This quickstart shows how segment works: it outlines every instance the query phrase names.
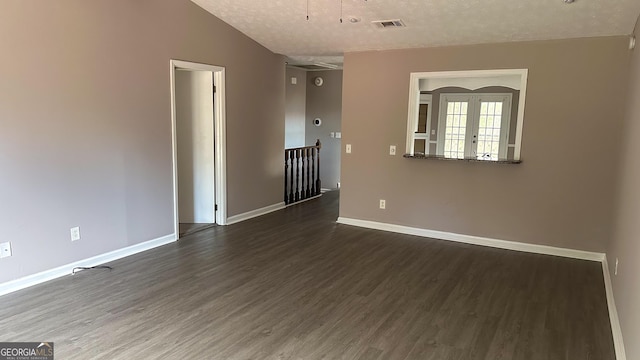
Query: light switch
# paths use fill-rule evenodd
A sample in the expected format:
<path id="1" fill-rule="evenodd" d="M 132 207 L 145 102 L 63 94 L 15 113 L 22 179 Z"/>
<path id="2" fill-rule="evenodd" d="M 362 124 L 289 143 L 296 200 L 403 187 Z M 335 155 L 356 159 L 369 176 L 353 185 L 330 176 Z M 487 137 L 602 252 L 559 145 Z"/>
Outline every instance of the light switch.
<path id="1" fill-rule="evenodd" d="M 296 85 L 297 83 L 297 77 L 291 77 L 291 84 Z"/>
<path id="2" fill-rule="evenodd" d="M 351 148 L 351 144 L 346 144 L 346 153 L 349 154 L 350 154 L 352 150 Z"/>
<path id="3" fill-rule="evenodd" d="M 396 155 L 396 147 L 395 145 L 391 145 L 390 148 L 389 154 L 392 155 Z"/>
<path id="4" fill-rule="evenodd" d="M 336 132 L 335 135 L 336 138 L 341 138 L 341 132 Z"/>
<path id="5" fill-rule="evenodd" d="M 436 131 L 435 130 L 431 130 L 431 135 L 435 135 L 436 133 Z"/>
<path id="6" fill-rule="evenodd" d="M 335 132 L 330 132 L 330 136 L 331 138 L 335 138 Z"/>

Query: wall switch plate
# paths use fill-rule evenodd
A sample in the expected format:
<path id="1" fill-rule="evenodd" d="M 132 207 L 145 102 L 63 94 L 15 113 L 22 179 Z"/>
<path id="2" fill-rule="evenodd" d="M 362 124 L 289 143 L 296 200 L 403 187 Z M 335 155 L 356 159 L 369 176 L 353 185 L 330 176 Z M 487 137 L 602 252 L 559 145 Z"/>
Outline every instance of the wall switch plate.
<path id="1" fill-rule="evenodd" d="M 436 135 L 436 130 L 431 130 L 431 135 Z"/>
<path id="2" fill-rule="evenodd" d="M 352 151 L 351 144 L 346 144 L 346 149 L 345 149 L 347 154 L 350 154 Z"/>
<path id="3" fill-rule="evenodd" d="M 331 138 L 335 138 L 335 132 L 330 132 L 330 136 Z"/>
<path id="4" fill-rule="evenodd" d="M 380 209 L 386 209 L 386 201 L 382 199 L 379 200 L 379 205 Z"/>
<path id="5" fill-rule="evenodd" d="M 341 132 L 336 132 L 335 135 L 336 138 L 341 138 Z"/>
<path id="6" fill-rule="evenodd" d="M 81 236 L 80 235 L 80 229 L 79 227 L 75 227 L 70 229 L 71 241 L 75 241 L 80 240 Z"/>
<path id="7" fill-rule="evenodd" d="M 297 83 L 297 77 L 291 77 L 291 84 L 296 85 Z"/>
<path id="8" fill-rule="evenodd" d="M 396 155 L 396 147 L 395 145 L 391 145 L 390 147 L 389 154 L 392 155 Z"/>
<path id="9" fill-rule="evenodd" d="M 11 246 L 10 242 L 0 243 L 0 258 L 3 258 L 12 256 L 11 247 Z"/>

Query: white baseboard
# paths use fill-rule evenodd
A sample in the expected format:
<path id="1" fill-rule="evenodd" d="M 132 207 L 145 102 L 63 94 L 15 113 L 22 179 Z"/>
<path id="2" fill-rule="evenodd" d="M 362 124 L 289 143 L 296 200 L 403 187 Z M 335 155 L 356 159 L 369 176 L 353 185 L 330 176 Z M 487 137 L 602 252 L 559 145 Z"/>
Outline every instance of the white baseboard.
<path id="1" fill-rule="evenodd" d="M 141 243 L 82 260 L 38 273 L 0 284 L 0 296 L 7 294 L 35 285 L 67 275 L 71 275 L 72 271 L 75 267 L 91 267 L 107 263 L 176 241 L 176 234 L 172 234 Z"/>
<path id="2" fill-rule="evenodd" d="M 610 273 L 606 255 L 602 262 L 604 281 L 610 320 L 613 337 L 615 351 L 617 360 L 626 360 L 626 356 L 621 328 L 614 298 Z"/>
<path id="3" fill-rule="evenodd" d="M 267 214 L 276 211 L 280 210 L 285 208 L 285 202 L 281 202 L 276 204 L 275 204 L 240 214 L 229 217 L 227 219 L 226 225 L 230 225 L 253 218 Z"/>
<path id="4" fill-rule="evenodd" d="M 571 249 L 540 245 L 488 238 L 426 229 L 405 226 L 350 218 L 338 217 L 337 223 L 373 229 L 438 239 L 491 247 L 512 250 L 534 253 L 566 257 L 601 262 L 605 257 L 604 253 L 591 252 Z"/>

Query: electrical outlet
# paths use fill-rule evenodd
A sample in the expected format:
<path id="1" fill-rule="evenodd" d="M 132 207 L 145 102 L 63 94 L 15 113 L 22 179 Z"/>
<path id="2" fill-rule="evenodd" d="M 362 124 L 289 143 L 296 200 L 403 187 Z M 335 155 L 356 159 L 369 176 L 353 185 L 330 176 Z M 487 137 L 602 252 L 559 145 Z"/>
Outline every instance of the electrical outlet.
<path id="1" fill-rule="evenodd" d="M 80 232 L 80 228 L 78 227 L 74 227 L 70 229 L 71 241 L 76 241 L 81 239 Z"/>
<path id="2" fill-rule="evenodd" d="M 618 271 L 618 266 L 619 262 L 617 257 L 615 261 L 614 275 L 616 275 L 617 277 Z"/>
<path id="3" fill-rule="evenodd" d="M 3 258 L 12 256 L 11 247 L 11 246 L 10 242 L 0 243 L 0 258 Z"/>
<path id="4" fill-rule="evenodd" d="M 345 149 L 347 154 L 350 154 L 352 150 L 351 144 L 346 144 L 346 149 Z"/>
<path id="5" fill-rule="evenodd" d="M 389 154 L 392 155 L 396 155 L 396 147 L 395 145 L 391 145 L 390 148 Z"/>
<path id="6" fill-rule="evenodd" d="M 386 209 L 386 201 L 382 199 L 380 199 L 379 202 L 379 208 L 382 209 Z"/>

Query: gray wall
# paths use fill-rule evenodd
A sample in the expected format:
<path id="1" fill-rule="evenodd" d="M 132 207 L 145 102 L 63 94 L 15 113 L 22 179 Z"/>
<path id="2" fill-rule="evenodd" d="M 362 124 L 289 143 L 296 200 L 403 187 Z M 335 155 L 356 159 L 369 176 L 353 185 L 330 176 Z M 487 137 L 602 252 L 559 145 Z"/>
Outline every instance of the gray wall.
<path id="1" fill-rule="evenodd" d="M 313 71 L 307 72 L 306 132 L 306 145 L 313 145 L 319 138 L 322 144 L 321 155 L 321 172 L 322 188 L 335 189 L 340 179 L 340 159 L 341 139 L 329 137 L 331 132 L 342 132 L 342 84 L 343 72 L 339 69 L 329 71 Z M 319 76 L 325 81 L 320 87 L 314 85 L 314 79 Z M 314 118 L 321 118 L 323 124 L 319 127 L 313 126 Z"/>
<path id="2" fill-rule="evenodd" d="M 640 278 L 640 224 L 639 220 L 640 210 L 640 163 L 639 159 L 640 153 L 640 92 L 640 48 L 636 48 L 632 53 L 630 79 L 626 110 L 621 169 L 619 175 L 617 203 L 615 211 L 617 219 L 613 238 L 607 249 L 607 256 L 610 269 L 615 300 L 625 342 L 627 359 L 640 359 L 640 345 L 636 339 L 640 339 Z M 619 261 L 618 276 L 614 275 L 616 257 Z M 635 35 L 640 38 L 640 30 L 637 29 Z"/>
<path id="3" fill-rule="evenodd" d="M 306 146 L 305 140 L 306 106 L 306 71 L 304 70 L 287 67 L 285 80 L 286 88 L 285 130 L 285 148 L 293 148 Z M 290 82 L 294 76 L 297 82 L 295 85 Z"/>
<path id="4" fill-rule="evenodd" d="M 624 100 L 620 92 L 626 83 L 629 55 L 626 36 L 584 39 L 351 53 L 345 54 L 343 98 L 343 144 L 353 144 L 352 154 L 343 154 L 340 216 L 456 233 L 591 251 L 604 252 L 612 230 L 614 189 L 617 169 Z M 404 159 L 401 153 L 405 146 L 410 72 L 489 69 L 528 68 L 529 72 L 522 147 L 522 165 Z M 389 147 L 397 144 L 398 156 L 389 156 Z M 386 210 L 378 209 L 378 199 L 386 199 Z"/>
<path id="5" fill-rule="evenodd" d="M 0 1 L 0 40 L 3 55 L 0 59 L 0 226 L 3 230 L 1 241 L 12 241 L 14 256 L 0 260 L 0 283 L 173 233 L 173 215 L 169 59 L 176 59 L 225 66 L 227 87 L 228 216 L 282 202 L 284 125 L 284 58 L 271 52 L 187 0 L 51 0 Z M 69 229 L 74 226 L 81 226 L 82 240 L 71 243 Z"/>

